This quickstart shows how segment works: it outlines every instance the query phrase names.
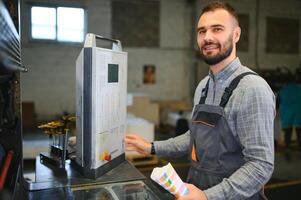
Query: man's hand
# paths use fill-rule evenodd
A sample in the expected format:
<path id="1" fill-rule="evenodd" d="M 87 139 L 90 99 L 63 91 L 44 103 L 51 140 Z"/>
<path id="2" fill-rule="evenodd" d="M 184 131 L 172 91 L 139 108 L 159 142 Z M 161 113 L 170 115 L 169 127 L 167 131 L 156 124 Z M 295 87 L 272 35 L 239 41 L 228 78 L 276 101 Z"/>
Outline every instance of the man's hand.
<path id="1" fill-rule="evenodd" d="M 207 198 L 204 192 L 195 186 L 194 185 L 185 183 L 185 184 L 189 191 L 189 194 L 185 195 L 181 197 L 177 197 L 177 200 L 207 200 Z"/>
<path id="2" fill-rule="evenodd" d="M 141 154 L 146 155 L 150 155 L 151 151 L 151 143 L 146 141 L 145 139 L 137 135 L 131 134 L 127 134 L 125 138 L 125 142 L 126 150 L 133 151 L 135 151 Z"/>

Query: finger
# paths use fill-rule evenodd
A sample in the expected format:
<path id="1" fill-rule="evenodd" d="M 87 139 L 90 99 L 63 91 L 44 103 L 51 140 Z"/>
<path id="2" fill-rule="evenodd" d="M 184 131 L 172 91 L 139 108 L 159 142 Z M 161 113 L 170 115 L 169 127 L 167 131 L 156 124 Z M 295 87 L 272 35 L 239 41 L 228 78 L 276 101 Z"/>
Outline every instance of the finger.
<path id="1" fill-rule="evenodd" d="M 128 151 L 135 152 L 141 155 L 146 155 L 145 152 L 138 149 L 130 149 L 132 150 L 125 149 Z"/>
<path id="2" fill-rule="evenodd" d="M 146 153 L 145 150 L 142 148 L 136 147 L 135 151 L 139 153 L 144 155 L 148 155 L 147 151 Z"/>
<path id="3" fill-rule="evenodd" d="M 179 196 L 175 199 L 180 200 L 189 200 L 189 196 L 188 198 L 186 194 L 185 196 Z"/>
<path id="4" fill-rule="evenodd" d="M 126 138 L 125 137 L 124 142 L 127 143 L 131 140 L 133 139 Z"/>
<path id="5" fill-rule="evenodd" d="M 131 136 L 138 135 L 136 133 L 128 132 L 125 134 Z"/>
<path id="6" fill-rule="evenodd" d="M 188 192 L 193 191 L 194 185 L 186 183 L 184 183 L 188 190 Z"/>
<path id="7" fill-rule="evenodd" d="M 193 187 L 194 185 L 188 183 L 184 183 L 185 185 L 188 189 Z"/>
<path id="8" fill-rule="evenodd" d="M 125 143 L 125 146 L 128 147 L 136 147 L 136 146 L 130 143 Z"/>
<path id="9" fill-rule="evenodd" d="M 147 154 L 144 149 L 139 147 L 140 146 L 133 145 L 129 144 L 131 145 L 126 145 L 125 148 L 127 151 L 135 151 L 141 154 L 147 155 L 145 154 Z"/>
<path id="10" fill-rule="evenodd" d="M 127 138 L 124 140 L 126 144 L 135 144 L 138 142 L 134 139 L 127 139 Z"/>
<path id="11" fill-rule="evenodd" d="M 144 153 L 140 150 L 137 149 L 136 152 L 139 154 L 144 155 Z"/>
<path id="12" fill-rule="evenodd" d="M 133 147 L 126 147 L 126 150 L 129 151 L 137 151 L 137 148 Z"/>
<path id="13" fill-rule="evenodd" d="M 132 139 L 136 139 L 138 136 L 134 134 L 126 134 L 126 138 Z"/>

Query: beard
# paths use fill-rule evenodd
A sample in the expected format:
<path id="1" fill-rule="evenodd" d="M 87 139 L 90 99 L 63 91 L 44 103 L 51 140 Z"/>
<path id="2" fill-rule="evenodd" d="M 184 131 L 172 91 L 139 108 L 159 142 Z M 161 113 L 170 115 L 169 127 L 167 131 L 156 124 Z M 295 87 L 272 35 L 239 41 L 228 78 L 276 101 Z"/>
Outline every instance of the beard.
<path id="1" fill-rule="evenodd" d="M 205 42 L 205 44 L 201 47 L 200 51 L 201 57 L 204 61 L 206 64 L 210 65 L 214 65 L 220 62 L 226 58 L 229 57 L 232 52 L 233 48 L 232 37 L 232 35 L 230 35 L 227 41 L 222 45 L 220 43 L 216 42 Z M 220 50 L 220 52 L 215 55 L 204 55 L 203 52 L 203 48 L 207 45 L 216 45 Z"/>

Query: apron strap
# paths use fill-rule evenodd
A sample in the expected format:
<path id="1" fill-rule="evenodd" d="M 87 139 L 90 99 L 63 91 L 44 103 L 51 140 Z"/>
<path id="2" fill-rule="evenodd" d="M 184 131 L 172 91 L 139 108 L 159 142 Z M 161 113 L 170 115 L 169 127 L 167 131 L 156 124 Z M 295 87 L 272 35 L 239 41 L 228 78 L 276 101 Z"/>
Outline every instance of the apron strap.
<path id="1" fill-rule="evenodd" d="M 232 93 L 236 88 L 242 78 L 247 75 L 258 75 L 257 73 L 251 72 L 246 72 L 244 73 L 243 73 L 234 78 L 231 82 L 228 87 L 226 87 L 223 94 L 221 99 L 220 106 L 224 108 L 229 100 L 232 94 Z"/>
<path id="2" fill-rule="evenodd" d="M 199 101 L 199 104 L 204 104 L 207 97 L 209 85 L 210 79 L 209 77 L 208 80 L 206 84 L 205 88 L 203 88 L 201 93 L 201 97 Z"/>

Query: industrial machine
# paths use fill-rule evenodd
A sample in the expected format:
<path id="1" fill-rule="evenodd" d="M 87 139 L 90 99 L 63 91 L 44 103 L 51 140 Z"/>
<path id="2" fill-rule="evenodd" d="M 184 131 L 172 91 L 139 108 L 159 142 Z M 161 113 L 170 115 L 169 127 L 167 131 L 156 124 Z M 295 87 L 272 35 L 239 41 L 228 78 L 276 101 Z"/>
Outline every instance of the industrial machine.
<path id="1" fill-rule="evenodd" d="M 0 199 L 17 198 L 18 188 L 20 184 L 20 179 L 22 172 L 22 142 L 21 119 L 20 90 L 20 72 L 24 72 L 28 70 L 23 66 L 21 61 L 20 40 L 18 32 L 18 23 L 13 21 L 12 21 L 10 12 L 5 8 L 9 7 L 12 8 L 18 6 L 12 2 L 4 1 L 4 2 L 0 0 Z"/>
<path id="2" fill-rule="evenodd" d="M 76 65 L 76 115 L 77 119 L 76 123 L 77 129 L 76 164 L 79 166 L 81 173 L 90 178 L 96 178 L 105 173 L 125 160 L 124 152 L 123 139 L 125 135 L 126 127 L 127 72 L 127 53 L 122 51 L 121 45 L 120 41 L 106 38 L 89 33 L 86 36 L 84 47 L 77 58 Z M 113 43 L 112 49 L 101 48 L 96 46 L 96 40 L 105 40 Z"/>

